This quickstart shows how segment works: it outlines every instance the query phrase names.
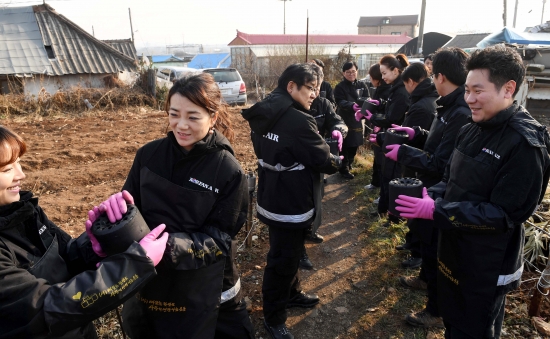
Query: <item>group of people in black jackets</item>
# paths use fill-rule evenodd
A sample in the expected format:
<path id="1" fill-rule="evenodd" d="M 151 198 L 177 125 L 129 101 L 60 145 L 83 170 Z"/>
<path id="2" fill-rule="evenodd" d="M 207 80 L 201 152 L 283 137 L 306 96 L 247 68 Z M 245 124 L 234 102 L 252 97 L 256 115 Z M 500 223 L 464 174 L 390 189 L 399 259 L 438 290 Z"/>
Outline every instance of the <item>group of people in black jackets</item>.
<path id="1" fill-rule="evenodd" d="M 375 176 L 370 187 L 380 185 L 380 196 L 376 214 L 387 219 L 387 225 L 406 219 L 410 231 L 400 249 L 416 253 L 403 266 L 421 265 L 420 275 L 398 279 L 405 288 L 428 290 L 427 307 L 406 317 L 407 323 L 422 327 L 445 327 L 445 339 L 500 337 L 507 292 L 518 287 L 523 269 L 524 222 L 541 203 L 550 175 L 549 132 L 514 100 L 526 73 L 520 54 L 510 47 L 497 46 L 475 51 L 469 56 L 459 48 L 443 48 L 428 58 L 433 68 L 410 63 L 404 55 L 387 55 L 368 70 L 374 90 L 357 79 L 357 65 L 351 61 L 342 66 L 344 80 L 335 87 L 333 101 L 330 85 L 323 80 L 322 61 L 290 65 L 280 76 L 276 90 L 241 114 L 250 125 L 253 147 L 258 160 L 257 217 L 269 227 L 269 248 L 262 287 L 265 330 L 274 339 L 294 339 L 286 324 L 288 307 L 312 308 L 320 302 L 318 295 L 305 293 L 300 286 L 299 267 L 307 264 L 304 241 L 322 242 L 317 230 L 321 222 L 324 172 L 352 180 L 351 170 L 358 147 L 363 144 L 365 123 L 373 128 L 368 140 L 375 146 Z M 229 116 L 213 77 L 202 72 L 177 81 L 169 92 L 166 107 L 168 119 L 168 136 L 151 142 L 139 149 L 122 190 L 89 211 L 84 233 L 74 240 L 48 219 L 32 193 L 20 190 L 25 177 L 20 162 L 28 147 L 20 136 L 0 125 L 0 338 L 96 338 L 90 321 L 123 303 L 124 328 L 134 338 L 254 338 L 254 333 L 242 294 L 236 262 L 236 235 L 245 221 L 248 203 L 247 180 L 229 142 L 234 136 Z M 120 252 L 107 254 L 92 231 L 93 223 L 104 214 L 112 224 L 123 218 L 128 204 L 137 206 L 152 231 Z M 388 214 L 389 180 L 406 175 L 423 181 L 422 197 L 399 195 L 395 202 L 398 215 Z M 406 132 L 407 143 L 382 146 L 388 132 Z M 365 102 L 374 105 L 377 111 L 361 110 Z"/>

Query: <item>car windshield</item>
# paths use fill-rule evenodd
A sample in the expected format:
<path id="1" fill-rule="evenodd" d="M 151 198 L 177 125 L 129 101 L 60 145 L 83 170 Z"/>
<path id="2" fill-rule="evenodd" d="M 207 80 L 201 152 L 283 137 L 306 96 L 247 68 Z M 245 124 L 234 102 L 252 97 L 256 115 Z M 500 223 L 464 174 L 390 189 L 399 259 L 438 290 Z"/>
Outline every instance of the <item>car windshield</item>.
<path id="1" fill-rule="evenodd" d="M 209 70 L 205 72 L 212 74 L 216 82 L 228 82 L 239 81 L 241 80 L 237 72 L 236 71 L 226 70 Z"/>

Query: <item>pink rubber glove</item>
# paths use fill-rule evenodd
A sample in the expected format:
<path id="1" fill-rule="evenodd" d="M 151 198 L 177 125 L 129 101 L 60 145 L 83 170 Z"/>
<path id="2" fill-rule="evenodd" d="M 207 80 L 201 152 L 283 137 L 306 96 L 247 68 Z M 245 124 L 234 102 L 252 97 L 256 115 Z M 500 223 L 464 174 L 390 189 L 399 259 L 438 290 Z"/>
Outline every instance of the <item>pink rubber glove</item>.
<path id="1" fill-rule="evenodd" d="M 377 143 L 377 134 L 370 134 L 369 137 L 369 142 L 373 143 Z"/>
<path id="2" fill-rule="evenodd" d="M 361 110 L 361 106 L 359 106 L 359 105 L 355 103 L 353 106 L 353 110 L 356 111 L 356 112 Z"/>
<path id="3" fill-rule="evenodd" d="M 377 126 L 374 126 L 373 131 L 375 133 L 376 133 L 380 132 L 381 128 Z"/>
<path id="4" fill-rule="evenodd" d="M 369 120 L 372 118 L 372 114 L 369 110 L 365 110 L 366 114 L 365 117 L 368 121 Z"/>
<path id="5" fill-rule="evenodd" d="M 365 118 L 365 117 L 360 111 L 356 111 L 355 114 L 355 120 L 359 122 L 360 120 Z"/>
<path id="6" fill-rule="evenodd" d="M 388 145 L 387 144 L 386 149 L 391 150 L 387 153 L 385 153 L 385 156 L 390 159 L 394 161 L 397 161 L 398 156 L 398 152 L 401 145 L 395 144 L 391 144 L 393 145 Z"/>
<path id="7" fill-rule="evenodd" d="M 379 100 L 371 99 L 367 99 L 367 102 L 369 102 L 378 106 L 380 105 L 380 104 Z"/>
<path id="8" fill-rule="evenodd" d="M 343 137 L 340 131 L 336 130 L 335 129 L 332 133 L 332 139 L 334 139 L 338 140 L 338 149 L 340 153 L 342 150 L 343 141 Z"/>
<path id="9" fill-rule="evenodd" d="M 435 203 L 433 199 L 429 197 L 425 186 L 423 189 L 423 198 L 417 198 L 404 195 L 399 195 L 395 202 L 397 205 L 395 209 L 401 212 L 399 216 L 410 219 L 414 218 L 427 219 L 433 220 L 433 216 L 435 208 Z"/>
<path id="10" fill-rule="evenodd" d="M 157 239 L 160 234 L 162 233 L 165 228 L 165 224 L 161 224 L 155 228 L 142 239 L 139 243 L 145 250 L 148 256 L 153 262 L 155 266 L 160 262 L 164 253 L 169 234 L 165 231 L 161 238 Z"/>
<path id="11" fill-rule="evenodd" d="M 91 242 L 93 251 L 100 257 L 105 257 L 107 256 L 105 252 L 104 253 L 99 243 L 96 238 L 93 234 L 91 230 L 92 225 L 94 221 L 96 221 L 99 216 L 100 216 L 101 212 L 97 206 L 88 212 L 88 219 L 85 223 L 85 230 Z"/>
<path id="12" fill-rule="evenodd" d="M 414 138 L 415 134 L 415 132 L 413 128 L 407 127 L 403 127 L 398 125 L 392 124 L 392 129 L 396 131 L 406 132 L 408 134 L 409 140 L 412 140 Z"/>
<path id="13" fill-rule="evenodd" d="M 134 199 L 128 191 L 124 190 L 124 191 L 111 195 L 107 200 L 100 204 L 99 208 L 101 212 L 105 212 L 108 218 L 111 223 L 115 223 L 116 221 L 121 220 L 123 215 L 127 212 L 127 204 L 134 204 Z"/>

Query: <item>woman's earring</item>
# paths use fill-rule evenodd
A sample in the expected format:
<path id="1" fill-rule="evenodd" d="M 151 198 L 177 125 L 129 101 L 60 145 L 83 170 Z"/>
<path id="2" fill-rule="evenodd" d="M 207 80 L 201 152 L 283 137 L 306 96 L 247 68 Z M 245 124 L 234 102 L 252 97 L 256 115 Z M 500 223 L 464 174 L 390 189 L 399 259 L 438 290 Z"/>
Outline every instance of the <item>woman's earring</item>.
<path id="1" fill-rule="evenodd" d="M 214 132 L 214 127 L 210 127 L 210 128 L 208 132 L 209 134 L 213 134 Z"/>

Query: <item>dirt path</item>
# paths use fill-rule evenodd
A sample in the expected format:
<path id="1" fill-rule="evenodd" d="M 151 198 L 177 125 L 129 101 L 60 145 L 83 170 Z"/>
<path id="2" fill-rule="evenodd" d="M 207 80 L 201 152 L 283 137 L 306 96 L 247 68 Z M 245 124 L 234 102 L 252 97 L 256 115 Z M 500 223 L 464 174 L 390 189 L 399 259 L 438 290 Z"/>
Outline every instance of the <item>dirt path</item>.
<path id="1" fill-rule="evenodd" d="M 304 291 L 318 293 L 321 298 L 321 304 L 310 310 L 292 309 L 287 323 L 296 338 L 443 338 L 441 330 L 429 331 L 408 326 L 403 319 L 411 310 L 421 310 L 426 298 L 420 293 L 407 290 L 399 286 L 397 279 L 402 274 L 417 274 L 417 271 L 404 271 L 398 266 L 407 254 L 395 252 L 394 246 L 402 242 L 405 228 L 401 225 L 384 229 L 378 220 L 369 218 L 369 212 L 377 192 L 366 193 L 362 187 L 368 183 L 371 164 L 369 153 L 364 151 L 355 170 L 356 178 L 346 182 L 338 175 L 329 176 L 325 190 L 323 223 L 319 231 L 326 239 L 322 244 L 307 244 L 308 253 L 315 266 L 314 271 L 301 271 Z M 77 117 L 31 118 L 14 117 L 0 121 L 22 135 L 28 144 L 28 151 L 21 161 L 27 177 L 24 184 L 24 190 L 31 190 L 40 198 L 40 202 L 50 219 L 72 235 L 77 236 L 84 231 L 84 223 L 87 211 L 121 188 L 138 148 L 147 142 L 165 136 L 166 113 L 146 108 L 137 107 L 115 113 L 94 113 Z M 263 271 L 268 245 L 267 228 L 255 220 L 255 227 L 250 236 L 254 236 L 253 247 L 240 249 L 237 260 L 242 274 L 244 295 L 250 300 L 252 320 L 256 328 L 258 338 L 268 339 L 262 324 L 261 291 Z M 519 297 L 508 304 L 506 323 L 507 338 L 537 338 L 528 320 L 522 294 L 518 292 Z M 231 110 L 237 138 L 233 143 L 237 158 L 247 171 L 254 170 L 256 161 L 250 142 L 248 125 L 239 114 L 240 108 Z M 102 338 L 121 338 L 121 334 L 113 313 L 95 322 Z M 242 243 L 246 235 L 243 229 L 238 237 Z"/>

